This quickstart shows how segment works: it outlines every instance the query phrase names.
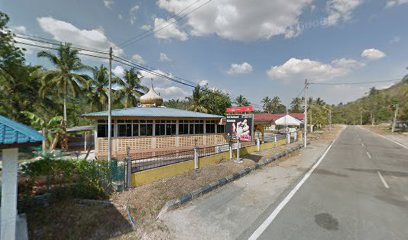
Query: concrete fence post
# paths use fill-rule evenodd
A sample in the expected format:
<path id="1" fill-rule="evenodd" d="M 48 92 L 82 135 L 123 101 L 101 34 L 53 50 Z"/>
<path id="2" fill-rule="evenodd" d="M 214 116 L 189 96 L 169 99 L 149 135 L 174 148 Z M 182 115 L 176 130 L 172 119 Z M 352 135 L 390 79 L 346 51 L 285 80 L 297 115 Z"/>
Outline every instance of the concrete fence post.
<path id="1" fill-rule="evenodd" d="M 290 144 L 290 133 L 287 133 L 286 137 L 287 139 L 287 144 Z"/>
<path id="2" fill-rule="evenodd" d="M 194 147 L 193 152 L 194 150 L 194 168 L 197 170 L 199 168 L 198 157 L 198 147 Z"/>
<path id="3" fill-rule="evenodd" d="M 126 158 L 127 162 L 127 189 L 130 189 L 131 188 L 131 184 L 132 168 L 132 162 L 130 157 L 128 157 Z"/>
<path id="4" fill-rule="evenodd" d="M 277 137 L 275 133 L 274 138 L 274 142 L 277 142 Z"/>
<path id="5" fill-rule="evenodd" d="M 260 140 L 258 137 L 256 140 L 257 148 L 258 153 L 260 150 Z"/>
<path id="6" fill-rule="evenodd" d="M 231 141 L 229 144 L 229 147 L 230 159 L 234 158 L 233 157 L 233 149 Z"/>
<path id="7" fill-rule="evenodd" d="M 126 188 L 129 189 L 131 188 L 131 183 L 132 167 L 132 163 L 130 153 L 130 147 L 127 147 L 126 150 L 126 159 L 125 157 L 126 165 Z"/>
<path id="8" fill-rule="evenodd" d="M 238 138 L 237 144 L 237 148 L 236 152 L 237 150 L 237 155 L 236 162 L 238 163 L 242 163 L 242 162 L 240 158 L 240 151 L 241 145 L 239 140 Z"/>

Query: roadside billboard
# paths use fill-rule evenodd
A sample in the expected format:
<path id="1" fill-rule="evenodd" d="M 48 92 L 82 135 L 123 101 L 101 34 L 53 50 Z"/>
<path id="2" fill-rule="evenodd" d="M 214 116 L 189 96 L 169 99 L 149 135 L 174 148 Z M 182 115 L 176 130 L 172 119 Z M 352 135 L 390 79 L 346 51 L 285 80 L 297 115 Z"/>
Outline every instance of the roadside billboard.
<path id="1" fill-rule="evenodd" d="M 232 139 L 238 139 L 241 141 L 245 141 L 249 142 L 253 140 L 253 114 L 242 114 L 240 115 L 226 115 L 226 131 L 227 138 Z"/>

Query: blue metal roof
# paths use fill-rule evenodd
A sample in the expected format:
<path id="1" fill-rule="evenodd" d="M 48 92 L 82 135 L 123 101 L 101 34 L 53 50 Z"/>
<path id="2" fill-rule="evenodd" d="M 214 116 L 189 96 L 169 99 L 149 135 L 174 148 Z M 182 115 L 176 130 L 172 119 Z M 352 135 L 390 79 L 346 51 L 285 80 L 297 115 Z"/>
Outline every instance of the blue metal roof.
<path id="1" fill-rule="evenodd" d="M 2 144 L 3 145 L 18 144 L 24 145 L 24 144 L 40 142 L 43 140 L 43 136 L 35 130 L 27 126 L 12 120 L 0 115 L 0 148 Z"/>
<path id="2" fill-rule="evenodd" d="M 166 118 L 164 117 L 173 118 L 222 118 L 225 116 L 196 112 L 183 110 L 179 109 L 160 107 L 135 107 L 133 108 L 129 108 L 112 110 L 112 116 L 115 117 L 161 117 Z M 104 111 L 102 112 L 95 112 L 82 115 L 88 117 L 108 117 L 108 111 Z"/>

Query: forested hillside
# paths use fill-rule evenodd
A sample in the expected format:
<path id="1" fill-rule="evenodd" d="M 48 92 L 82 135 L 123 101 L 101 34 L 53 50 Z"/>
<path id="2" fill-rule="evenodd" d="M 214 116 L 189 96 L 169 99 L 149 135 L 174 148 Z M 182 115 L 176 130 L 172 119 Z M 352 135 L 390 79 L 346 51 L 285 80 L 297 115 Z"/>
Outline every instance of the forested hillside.
<path id="1" fill-rule="evenodd" d="M 391 122 L 397 105 L 399 109 L 397 119 L 400 120 L 408 120 L 408 74 L 399 82 L 388 88 L 380 90 L 373 87 L 370 89 L 367 95 L 354 101 L 344 104 L 337 105 L 333 110 L 333 123 L 359 124 L 376 124 L 388 122 Z"/>

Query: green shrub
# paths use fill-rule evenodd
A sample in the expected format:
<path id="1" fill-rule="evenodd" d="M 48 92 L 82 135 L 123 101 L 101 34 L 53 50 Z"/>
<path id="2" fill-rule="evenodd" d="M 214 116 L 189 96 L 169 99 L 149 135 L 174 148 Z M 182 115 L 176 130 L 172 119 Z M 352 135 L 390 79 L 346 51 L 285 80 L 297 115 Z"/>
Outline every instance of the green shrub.
<path id="1" fill-rule="evenodd" d="M 109 166 L 107 161 L 64 160 L 59 153 L 46 153 L 42 155 L 40 160 L 24 164 L 22 167 L 22 177 L 19 184 L 20 200 L 27 203 L 32 197 L 46 193 L 50 193 L 52 200 L 71 198 L 104 199 L 109 195 L 112 189 Z"/>

